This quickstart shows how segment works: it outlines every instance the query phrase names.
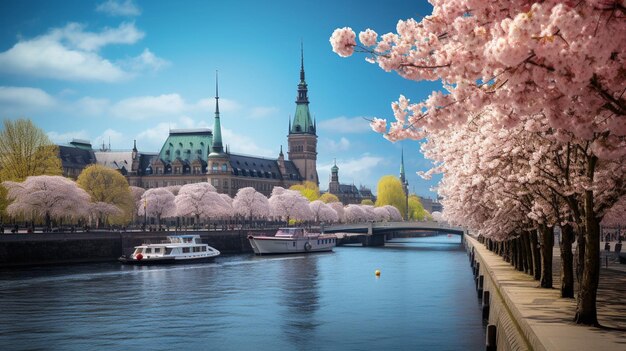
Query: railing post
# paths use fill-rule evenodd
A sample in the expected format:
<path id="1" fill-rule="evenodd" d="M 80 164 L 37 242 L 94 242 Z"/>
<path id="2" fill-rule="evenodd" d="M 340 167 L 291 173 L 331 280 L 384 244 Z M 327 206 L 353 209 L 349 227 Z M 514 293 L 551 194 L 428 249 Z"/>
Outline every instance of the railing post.
<path id="1" fill-rule="evenodd" d="M 482 306 L 482 316 L 483 320 L 487 321 L 489 320 L 490 304 L 490 295 L 489 291 L 484 291 L 483 293 Z"/>

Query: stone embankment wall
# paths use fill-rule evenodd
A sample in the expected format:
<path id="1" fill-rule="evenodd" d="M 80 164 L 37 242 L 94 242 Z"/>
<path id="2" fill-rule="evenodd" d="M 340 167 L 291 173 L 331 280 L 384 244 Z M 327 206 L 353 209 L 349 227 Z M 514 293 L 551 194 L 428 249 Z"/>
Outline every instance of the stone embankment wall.
<path id="1" fill-rule="evenodd" d="M 146 242 L 158 243 L 174 233 L 168 232 L 91 232 L 89 233 L 54 233 L 14 234 L 0 234 L 0 267 L 74 263 L 112 261 L 124 254 L 128 255 L 133 251 L 133 247 Z M 247 237 L 251 234 L 258 235 L 273 235 L 276 230 L 238 230 L 234 231 L 198 232 L 182 232 L 178 234 L 199 234 L 204 242 L 226 254 L 253 252 Z"/>
<path id="2" fill-rule="evenodd" d="M 474 273 L 476 284 L 477 297 L 482 304 L 483 319 L 487 327 L 486 334 L 486 350 L 537 350 L 544 349 L 537 341 L 535 336 L 530 333 L 528 328 L 523 328 L 522 317 L 517 314 L 516 308 L 512 300 L 513 296 L 509 296 L 502 288 L 500 283 L 493 271 L 494 262 L 486 257 L 485 253 L 488 252 L 479 242 L 467 235 L 464 240 L 468 252 L 470 264 Z M 502 262 L 503 266 L 508 263 Z"/>

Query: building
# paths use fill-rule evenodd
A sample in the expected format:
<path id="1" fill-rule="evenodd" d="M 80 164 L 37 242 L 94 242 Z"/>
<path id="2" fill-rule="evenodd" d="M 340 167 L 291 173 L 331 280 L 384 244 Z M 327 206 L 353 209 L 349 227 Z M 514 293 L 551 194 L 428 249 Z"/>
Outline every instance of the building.
<path id="1" fill-rule="evenodd" d="M 374 202 L 376 200 L 370 189 L 362 185 L 358 188 L 353 184 L 340 184 L 338 173 L 339 169 L 336 163 L 331 168 L 331 177 L 328 188 L 328 192 L 338 197 L 341 202 L 345 205 L 350 204 L 360 204 L 364 200 L 368 199 Z"/>
<path id="2" fill-rule="evenodd" d="M 268 197 L 275 186 L 288 187 L 309 180 L 319 184 L 316 166 L 317 152 L 317 142 L 316 125 L 309 110 L 308 87 L 305 80 L 303 54 L 302 51 L 300 77 L 297 91 L 296 110 L 293 121 L 289 120 L 288 147 L 288 160 L 284 157 L 282 146 L 277 158 L 269 158 L 232 153 L 222 139 L 217 75 L 216 80 L 215 112 L 213 129 L 180 129 L 170 130 L 169 135 L 158 153 L 139 152 L 135 141 L 132 150 L 128 151 L 101 150 L 94 153 L 97 163 L 116 169 L 126 176 L 131 186 L 151 188 L 202 182 L 209 182 L 220 192 L 233 197 L 240 188 L 252 187 Z"/>
<path id="3" fill-rule="evenodd" d="M 437 212 L 442 212 L 443 208 L 441 204 L 438 200 L 429 198 L 425 198 L 420 196 L 419 198 L 422 205 L 424 209 L 430 213 Z"/>
<path id="4" fill-rule="evenodd" d="M 68 145 L 58 145 L 59 158 L 61 159 L 63 174 L 67 177 L 75 179 L 79 176 L 83 169 L 87 167 L 87 166 L 96 162 L 96 156 L 89 141 L 77 139 L 73 139 Z"/>

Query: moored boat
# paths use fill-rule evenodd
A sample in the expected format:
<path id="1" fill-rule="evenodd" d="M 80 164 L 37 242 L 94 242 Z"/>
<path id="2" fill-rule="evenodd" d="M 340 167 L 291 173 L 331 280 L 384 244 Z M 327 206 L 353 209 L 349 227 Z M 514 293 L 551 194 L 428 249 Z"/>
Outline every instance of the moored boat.
<path id="1" fill-rule="evenodd" d="M 303 228 L 280 228 L 274 236 L 258 236 L 250 235 L 248 238 L 255 254 L 259 255 L 268 254 L 308 253 L 330 251 L 336 246 L 336 236 L 332 234 L 309 233 Z"/>
<path id="2" fill-rule="evenodd" d="M 210 261 L 221 253 L 211 246 L 201 243 L 200 235 L 175 235 L 173 236 L 168 236 L 166 242 L 157 244 L 145 243 L 136 247 L 133 253 L 129 256 L 121 256 L 118 260 L 123 263 L 128 264 L 146 264 L 169 263 L 196 262 Z"/>

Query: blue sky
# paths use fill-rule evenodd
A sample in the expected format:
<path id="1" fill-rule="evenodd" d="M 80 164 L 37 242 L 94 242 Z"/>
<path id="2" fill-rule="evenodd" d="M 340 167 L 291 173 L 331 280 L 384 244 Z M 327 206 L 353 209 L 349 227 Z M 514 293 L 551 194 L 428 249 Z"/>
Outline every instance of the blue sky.
<path id="1" fill-rule="evenodd" d="M 359 31 L 371 28 L 381 34 L 394 31 L 398 20 L 429 14 L 432 7 L 425 1 L 199 1 L 142 1 L 138 0 L 58 1 L 2 0 L 0 4 L 0 118 L 28 117 L 45 130 L 55 143 L 67 143 L 73 138 L 89 139 L 95 145 L 111 141 L 112 149 L 130 149 L 135 138 L 140 151 L 158 151 L 171 128 L 213 127 L 215 69 L 220 71 L 220 104 L 224 142 L 235 152 L 276 158 L 282 144 L 285 148 L 289 117 L 293 115 L 300 67 L 300 40 L 304 42 L 305 71 L 309 89 L 310 109 L 318 124 L 318 168 L 321 189 L 327 189 L 330 169 L 336 158 L 341 182 L 367 185 L 375 191 L 377 179 L 386 174 L 398 175 L 401 147 L 405 149 L 405 166 L 412 191 L 419 195 L 435 197 L 429 189 L 437 182 L 421 180 L 414 172 L 429 169 L 430 163 L 419 153 L 419 143 L 414 141 L 391 143 L 369 129 L 366 117 L 393 118 L 390 103 L 402 94 L 415 101 L 423 99 L 433 90 L 439 89 L 439 83 L 412 82 L 365 62 L 363 54 L 344 59 L 332 52 L 328 39 L 335 28 L 347 26 Z"/>

